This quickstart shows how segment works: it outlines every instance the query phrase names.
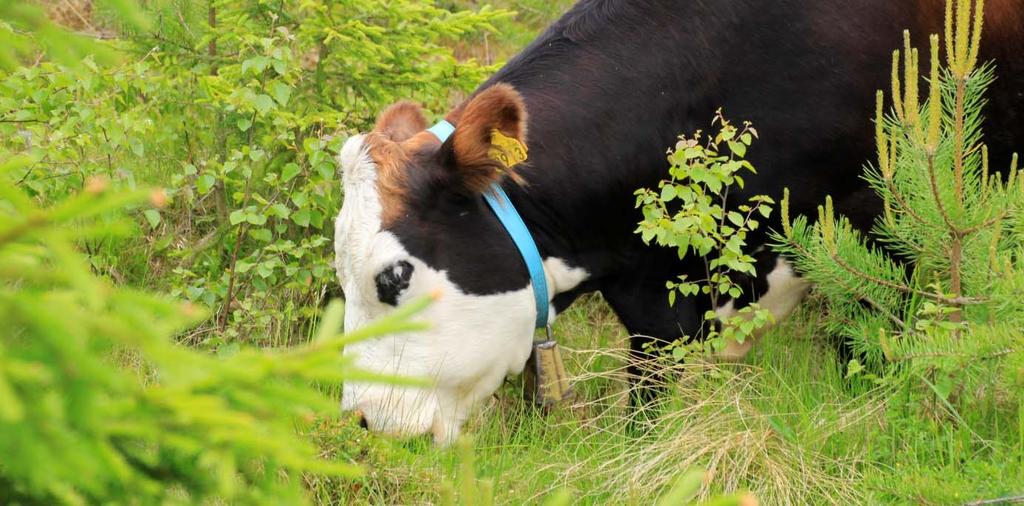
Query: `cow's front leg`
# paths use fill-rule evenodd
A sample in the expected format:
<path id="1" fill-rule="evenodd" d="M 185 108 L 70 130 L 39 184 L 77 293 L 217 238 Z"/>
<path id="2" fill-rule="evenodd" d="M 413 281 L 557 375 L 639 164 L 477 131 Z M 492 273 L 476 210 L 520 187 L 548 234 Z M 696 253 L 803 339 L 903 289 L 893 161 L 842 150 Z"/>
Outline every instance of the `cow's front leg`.
<path id="1" fill-rule="evenodd" d="M 601 292 L 630 334 L 630 348 L 631 362 L 628 368 L 629 375 L 634 384 L 631 397 L 632 404 L 637 407 L 649 404 L 659 392 L 663 371 L 659 370 L 652 351 L 681 337 L 700 335 L 703 323 L 701 316 L 703 312 L 694 298 L 679 299 L 670 307 L 665 282 L 674 278 L 674 274 L 647 266 L 628 272 L 602 288 Z"/>
<path id="2" fill-rule="evenodd" d="M 754 303 L 771 314 L 775 322 L 780 322 L 790 314 L 805 296 L 810 286 L 808 282 L 796 274 L 788 263 L 779 255 L 766 251 L 761 251 L 755 254 L 756 261 L 757 277 L 753 279 L 746 277 L 746 282 L 737 281 L 744 290 L 744 294 L 736 300 L 730 300 L 716 308 L 716 313 L 720 322 L 726 324 L 737 316 L 740 310 Z M 771 327 L 765 326 L 757 329 L 741 343 L 733 339 L 727 340 L 725 347 L 716 355 L 722 360 L 732 362 L 743 360 L 758 339 Z"/>

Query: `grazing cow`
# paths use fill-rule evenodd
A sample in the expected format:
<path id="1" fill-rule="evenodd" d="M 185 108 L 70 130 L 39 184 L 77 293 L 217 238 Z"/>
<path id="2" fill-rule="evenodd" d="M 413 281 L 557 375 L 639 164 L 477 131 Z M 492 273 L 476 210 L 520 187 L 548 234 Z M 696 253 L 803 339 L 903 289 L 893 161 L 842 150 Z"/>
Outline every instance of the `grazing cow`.
<path id="1" fill-rule="evenodd" d="M 419 106 L 405 101 L 383 111 L 373 132 L 349 138 L 340 155 L 345 199 L 336 223 L 336 267 L 347 302 L 345 328 L 350 332 L 413 298 L 435 292 L 440 298 L 425 311 L 430 330 L 373 339 L 346 348 L 361 367 L 372 372 L 434 378 L 431 388 L 392 387 L 354 382 L 344 385 L 342 408 L 361 411 L 370 430 L 402 435 L 432 433 L 438 442 L 452 441 L 474 405 L 494 393 L 506 376 L 521 373 L 529 355 L 538 313 L 531 277 L 516 244 L 483 198 L 498 183 L 519 212 L 543 259 L 544 309 L 557 315 L 582 293 L 600 291 L 632 335 L 636 353 L 651 338 L 669 339 L 698 333 L 708 302 L 695 299 L 668 306 L 665 282 L 683 273 L 699 274 L 700 262 L 680 262 L 674 250 L 645 246 L 634 232 L 640 214 L 634 207 L 634 190 L 654 186 L 667 174 L 665 151 L 679 135 L 705 127 L 720 106 L 732 117 L 752 120 L 762 137 L 749 154 L 760 175 L 749 178 L 744 193 L 778 196 L 789 186 L 792 212 L 808 214 L 829 194 L 840 211 L 865 230 L 880 210 L 880 203 L 859 177 L 862 165 L 874 156 L 872 119 L 876 89 L 888 89 L 891 51 L 902 43 L 902 29 L 911 29 L 918 47 L 926 47 L 926 35 L 942 32 L 943 0 L 720 0 L 584 0 L 445 117 L 455 131 L 431 130 Z M 1024 9 L 1020 0 L 988 0 L 982 59 L 997 61 L 999 76 L 989 94 L 987 133 L 993 160 L 1009 160 L 1011 141 L 1022 139 L 1024 78 Z M 806 288 L 782 260 L 764 251 L 757 260 L 762 277 L 750 283 L 745 298 L 716 309 L 722 315 L 755 299 L 781 319 L 798 303 Z M 510 169 L 491 154 L 520 143 L 529 148 L 528 161 Z M 750 238 L 752 248 L 764 242 L 764 235 Z"/>

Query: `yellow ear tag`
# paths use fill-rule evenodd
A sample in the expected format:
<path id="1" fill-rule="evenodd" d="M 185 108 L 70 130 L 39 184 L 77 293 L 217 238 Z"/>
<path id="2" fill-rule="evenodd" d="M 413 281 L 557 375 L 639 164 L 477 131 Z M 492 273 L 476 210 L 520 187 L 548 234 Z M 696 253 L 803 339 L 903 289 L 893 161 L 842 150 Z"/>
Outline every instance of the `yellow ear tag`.
<path id="1" fill-rule="evenodd" d="M 488 152 L 490 158 L 503 164 L 506 168 L 510 168 L 526 160 L 527 158 L 527 148 L 523 143 L 516 139 L 505 135 L 496 129 L 491 131 L 491 146 Z"/>

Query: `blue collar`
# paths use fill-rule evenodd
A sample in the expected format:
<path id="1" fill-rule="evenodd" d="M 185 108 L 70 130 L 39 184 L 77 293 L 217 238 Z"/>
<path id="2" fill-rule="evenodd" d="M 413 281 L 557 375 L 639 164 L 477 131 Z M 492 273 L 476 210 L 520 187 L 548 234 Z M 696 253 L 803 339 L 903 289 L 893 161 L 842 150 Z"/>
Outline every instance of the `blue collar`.
<path id="1" fill-rule="evenodd" d="M 504 190 L 499 184 L 493 183 L 489 192 L 484 193 L 485 200 L 511 237 L 520 253 L 528 269 L 534 291 L 537 313 L 536 328 L 545 328 L 548 323 L 549 309 L 548 290 L 541 256 L 534 240 L 523 220 Z M 450 122 L 443 120 L 427 130 L 444 143 L 456 129 Z"/>

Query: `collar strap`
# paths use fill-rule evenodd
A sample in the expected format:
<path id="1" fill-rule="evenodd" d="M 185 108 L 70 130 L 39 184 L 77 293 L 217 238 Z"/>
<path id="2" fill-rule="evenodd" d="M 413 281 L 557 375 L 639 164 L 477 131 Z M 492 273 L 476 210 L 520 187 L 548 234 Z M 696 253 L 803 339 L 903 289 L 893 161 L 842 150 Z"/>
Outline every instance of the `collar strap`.
<path id="1" fill-rule="evenodd" d="M 427 130 L 434 135 L 443 143 L 454 133 L 456 127 L 446 120 L 442 120 Z"/>
<path id="2" fill-rule="evenodd" d="M 537 247 L 526 225 L 505 192 L 499 184 L 493 183 L 490 192 L 483 193 L 485 200 L 504 227 L 514 242 L 527 266 L 534 290 L 537 311 L 536 328 L 543 328 L 547 326 L 549 309 L 548 290 L 542 260 Z"/>
<path id="3" fill-rule="evenodd" d="M 485 200 L 515 244 L 528 269 L 535 297 L 537 316 L 535 324 L 536 328 L 544 328 L 548 325 L 549 309 L 548 290 L 541 256 L 529 230 L 503 188 L 495 182 L 488 192 L 483 193 Z M 443 120 L 427 130 L 433 134 L 443 143 L 451 136 L 455 128 L 450 122 Z"/>

